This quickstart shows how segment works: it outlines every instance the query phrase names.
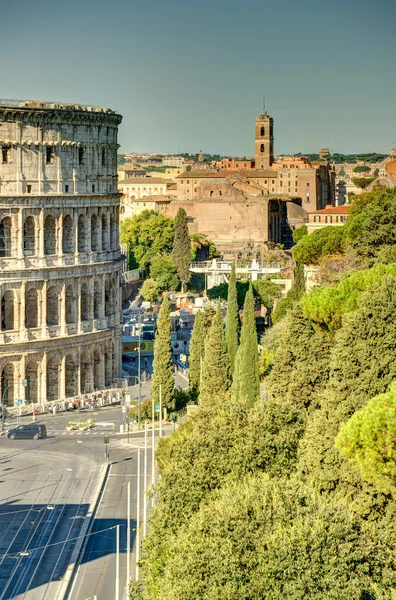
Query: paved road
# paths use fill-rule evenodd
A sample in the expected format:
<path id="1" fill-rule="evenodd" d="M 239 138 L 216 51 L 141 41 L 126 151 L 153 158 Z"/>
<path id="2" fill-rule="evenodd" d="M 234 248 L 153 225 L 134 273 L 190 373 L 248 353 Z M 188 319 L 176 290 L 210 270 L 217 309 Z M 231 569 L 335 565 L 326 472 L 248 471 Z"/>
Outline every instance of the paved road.
<path id="1" fill-rule="evenodd" d="M 56 415 L 44 415 L 36 421 L 46 423 L 48 440 L 8 440 L 5 436 L 0 437 L 0 600 L 55 600 L 79 532 L 90 503 L 104 457 L 103 431 L 100 426 L 89 432 L 65 432 L 65 426 L 71 417 L 70 413 L 60 413 Z M 120 525 L 121 539 L 120 585 L 122 600 L 126 583 L 126 482 L 131 481 L 131 549 L 133 549 L 136 523 L 137 446 L 141 447 L 141 521 L 143 517 L 143 502 L 144 432 L 131 434 L 131 444 L 126 444 L 126 435 L 118 434 L 122 416 L 121 408 L 118 406 L 89 412 L 87 416 L 95 412 L 97 422 L 115 423 L 114 433 L 109 425 L 106 432 L 110 437 L 110 472 L 100 506 L 93 524 L 92 535 L 86 538 L 86 546 L 70 600 L 84 600 L 95 594 L 98 600 L 108 600 L 114 597 L 115 549 L 115 525 Z M 150 485 L 151 465 L 151 450 L 147 452 L 147 484 Z M 131 557 L 131 576 L 134 575 L 134 553 Z M 173 426 L 166 426 L 163 433 L 173 430 Z M 30 422 L 29 417 L 23 417 L 20 422 Z M 148 436 L 149 448 L 152 440 L 150 430 Z"/>

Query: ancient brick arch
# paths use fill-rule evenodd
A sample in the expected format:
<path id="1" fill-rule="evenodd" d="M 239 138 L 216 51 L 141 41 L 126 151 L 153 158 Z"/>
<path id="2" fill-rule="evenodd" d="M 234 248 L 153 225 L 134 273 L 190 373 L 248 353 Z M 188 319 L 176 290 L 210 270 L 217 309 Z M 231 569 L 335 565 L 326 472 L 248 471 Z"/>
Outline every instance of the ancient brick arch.
<path id="1" fill-rule="evenodd" d="M 25 396 L 26 402 L 31 403 L 38 403 L 38 388 L 39 368 L 39 364 L 36 360 L 32 360 L 27 363 L 26 369 L 26 377 L 27 385 L 25 391 Z"/>
<path id="2" fill-rule="evenodd" d="M 65 363 L 65 397 L 72 397 L 77 395 L 77 377 L 78 373 L 77 362 L 75 357 L 71 355 L 67 355 Z"/>
<path id="3" fill-rule="evenodd" d="M 91 251 L 97 251 L 98 249 L 98 219 L 97 214 L 94 213 L 91 218 Z"/>
<path id="4" fill-rule="evenodd" d="M 85 215 L 81 214 L 80 214 L 78 218 L 78 252 L 82 253 L 87 251 L 87 219 Z"/>
<path id="5" fill-rule="evenodd" d="M 46 303 L 47 321 L 47 325 L 50 326 L 58 325 L 59 321 L 59 295 L 57 287 L 54 285 L 48 287 L 47 292 Z"/>
<path id="6" fill-rule="evenodd" d="M 70 214 L 66 214 L 63 218 L 62 246 L 62 250 L 64 254 L 70 254 L 74 252 L 73 239 L 73 220 Z"/>
<path id="7" fill-rule="evenodd" d="M 0 221 L 0 257 L 8 257 L 12 255 L 12 222 L 11 217 L 5 215 Z"/>
<path id="8" fill-rule="evenodd" d="M 1 301 L 1 328 L 3 331 L 8 330 L 13 330 L 16 325 L 16 305 L 15 298 L 13 290 L 7 290 L 3 295 Z"/>
<path id="9" fill-rule="evenodd" d="M 51 255 L 56 254 L 56 221 L 54 215 L 47 215 L 44 224 L 44 255 Z"/>
<path id="10" fill-rule="evenodd" d="M 27 256 L 32 256 L 36 254 L 36 233 L 35 220 L 33 216 L 27 216 L 24 222 L 23 239 L 23 244 L 24 254 Z"/>
<path id="11" fill-rule="evenodd" d="M 15 390 L 15 368 L 13 362 L 7 362 L 3 367 L 1 375 L 1 390 L 2 398 L 7 405 L 8 406 L 14 406 Z"/>
<path id="12" fill-rule="evenodd" d="M 47 363 L 46 383 L 47 393 L 47 400 L 53 401 L 59 399 L 59 364 L 55 357 L 51 357 Z"/>
<path id="13" fill-rule="evenodd" d="M 38 306 L 39 302 L 37 289 L 33 287 L 26 290 L 25 313 L 25 326 L 28 328 L 33 328 L 38 327 Z"/>

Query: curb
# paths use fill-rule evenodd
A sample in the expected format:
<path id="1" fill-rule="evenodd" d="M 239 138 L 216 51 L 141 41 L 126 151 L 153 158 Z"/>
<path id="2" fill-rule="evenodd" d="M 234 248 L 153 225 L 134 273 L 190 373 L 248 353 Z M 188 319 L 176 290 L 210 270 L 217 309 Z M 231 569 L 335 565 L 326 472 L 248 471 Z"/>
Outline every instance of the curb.
<path id="1" fill-rule="evenodd" d="M 90 532 L 100 501 L 110 468 L 109 464 L 102 465 L 102 466 L 95 492 L 79 534 L 79 538 L 77 541 L 71 556 L 69 564 L 65 572 L 60 589 L 56 597 L 56 600 L 66 600 L 71 590 L 71 585 L 74 581 L 74 578 L 82 556 L 82 549 L 87 539 L 85 536 Z"/>

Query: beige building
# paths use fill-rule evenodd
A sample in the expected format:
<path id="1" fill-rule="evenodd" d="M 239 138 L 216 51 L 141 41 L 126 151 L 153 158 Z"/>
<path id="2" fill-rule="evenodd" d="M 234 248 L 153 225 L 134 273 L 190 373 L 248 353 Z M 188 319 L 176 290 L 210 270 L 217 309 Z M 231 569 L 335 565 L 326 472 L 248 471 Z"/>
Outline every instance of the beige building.
<path id="1" fill-rule="evenodd" d="M 121 194 L 121 219 L 131 217 L 141 212 L 154 202 L 150 200 L 145 199 L 159 196 L 163 198 L 170 196 L 175 196 L 176 192 L 176 185 L 173 180 L 156 177 L 144 177 L 140 178 L 132 178 L 119 182 L 119 190 Z"/>
<path id="2" fill-rule="evenodd" d="M 340 226 L 345 224 L 347 220 L 349 206 L 345 205 L 341 206 L 327 206 L 323 209 L 313 212 L 309 214 L 307 226 L 308 234 L 312 233 L 312 232 L 327 226 Z"/>
<path id="3" fill-rule="evenodd" d="M 114 379 L 120 377 L 121 359 L 120 291 L 122 262 L 119 244 L 119 195 L 117 189 L 117 130 L 122 117 L 110 109 L 78 105 L 0 100 L 0 358 L 1 394 L 10 407 L 20 398 L 25 403 L 39 404 L 78 396 L 82 393 L 111 386 Z"/>

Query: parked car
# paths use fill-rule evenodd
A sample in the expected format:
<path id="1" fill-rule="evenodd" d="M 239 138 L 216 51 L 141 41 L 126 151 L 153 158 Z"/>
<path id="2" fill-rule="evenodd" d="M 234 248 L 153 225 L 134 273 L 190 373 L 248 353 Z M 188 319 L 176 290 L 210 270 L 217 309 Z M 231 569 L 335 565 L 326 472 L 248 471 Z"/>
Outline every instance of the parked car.
<path id="1" fill-rule="evenodd" d="M 14 439 L 41 439 L 47 437 L 46 427 L 44 424 L 34 423 L 18 426 L 17 428 L 11 429 L 8 433 L 8 438 L 13 440 Z"/>

